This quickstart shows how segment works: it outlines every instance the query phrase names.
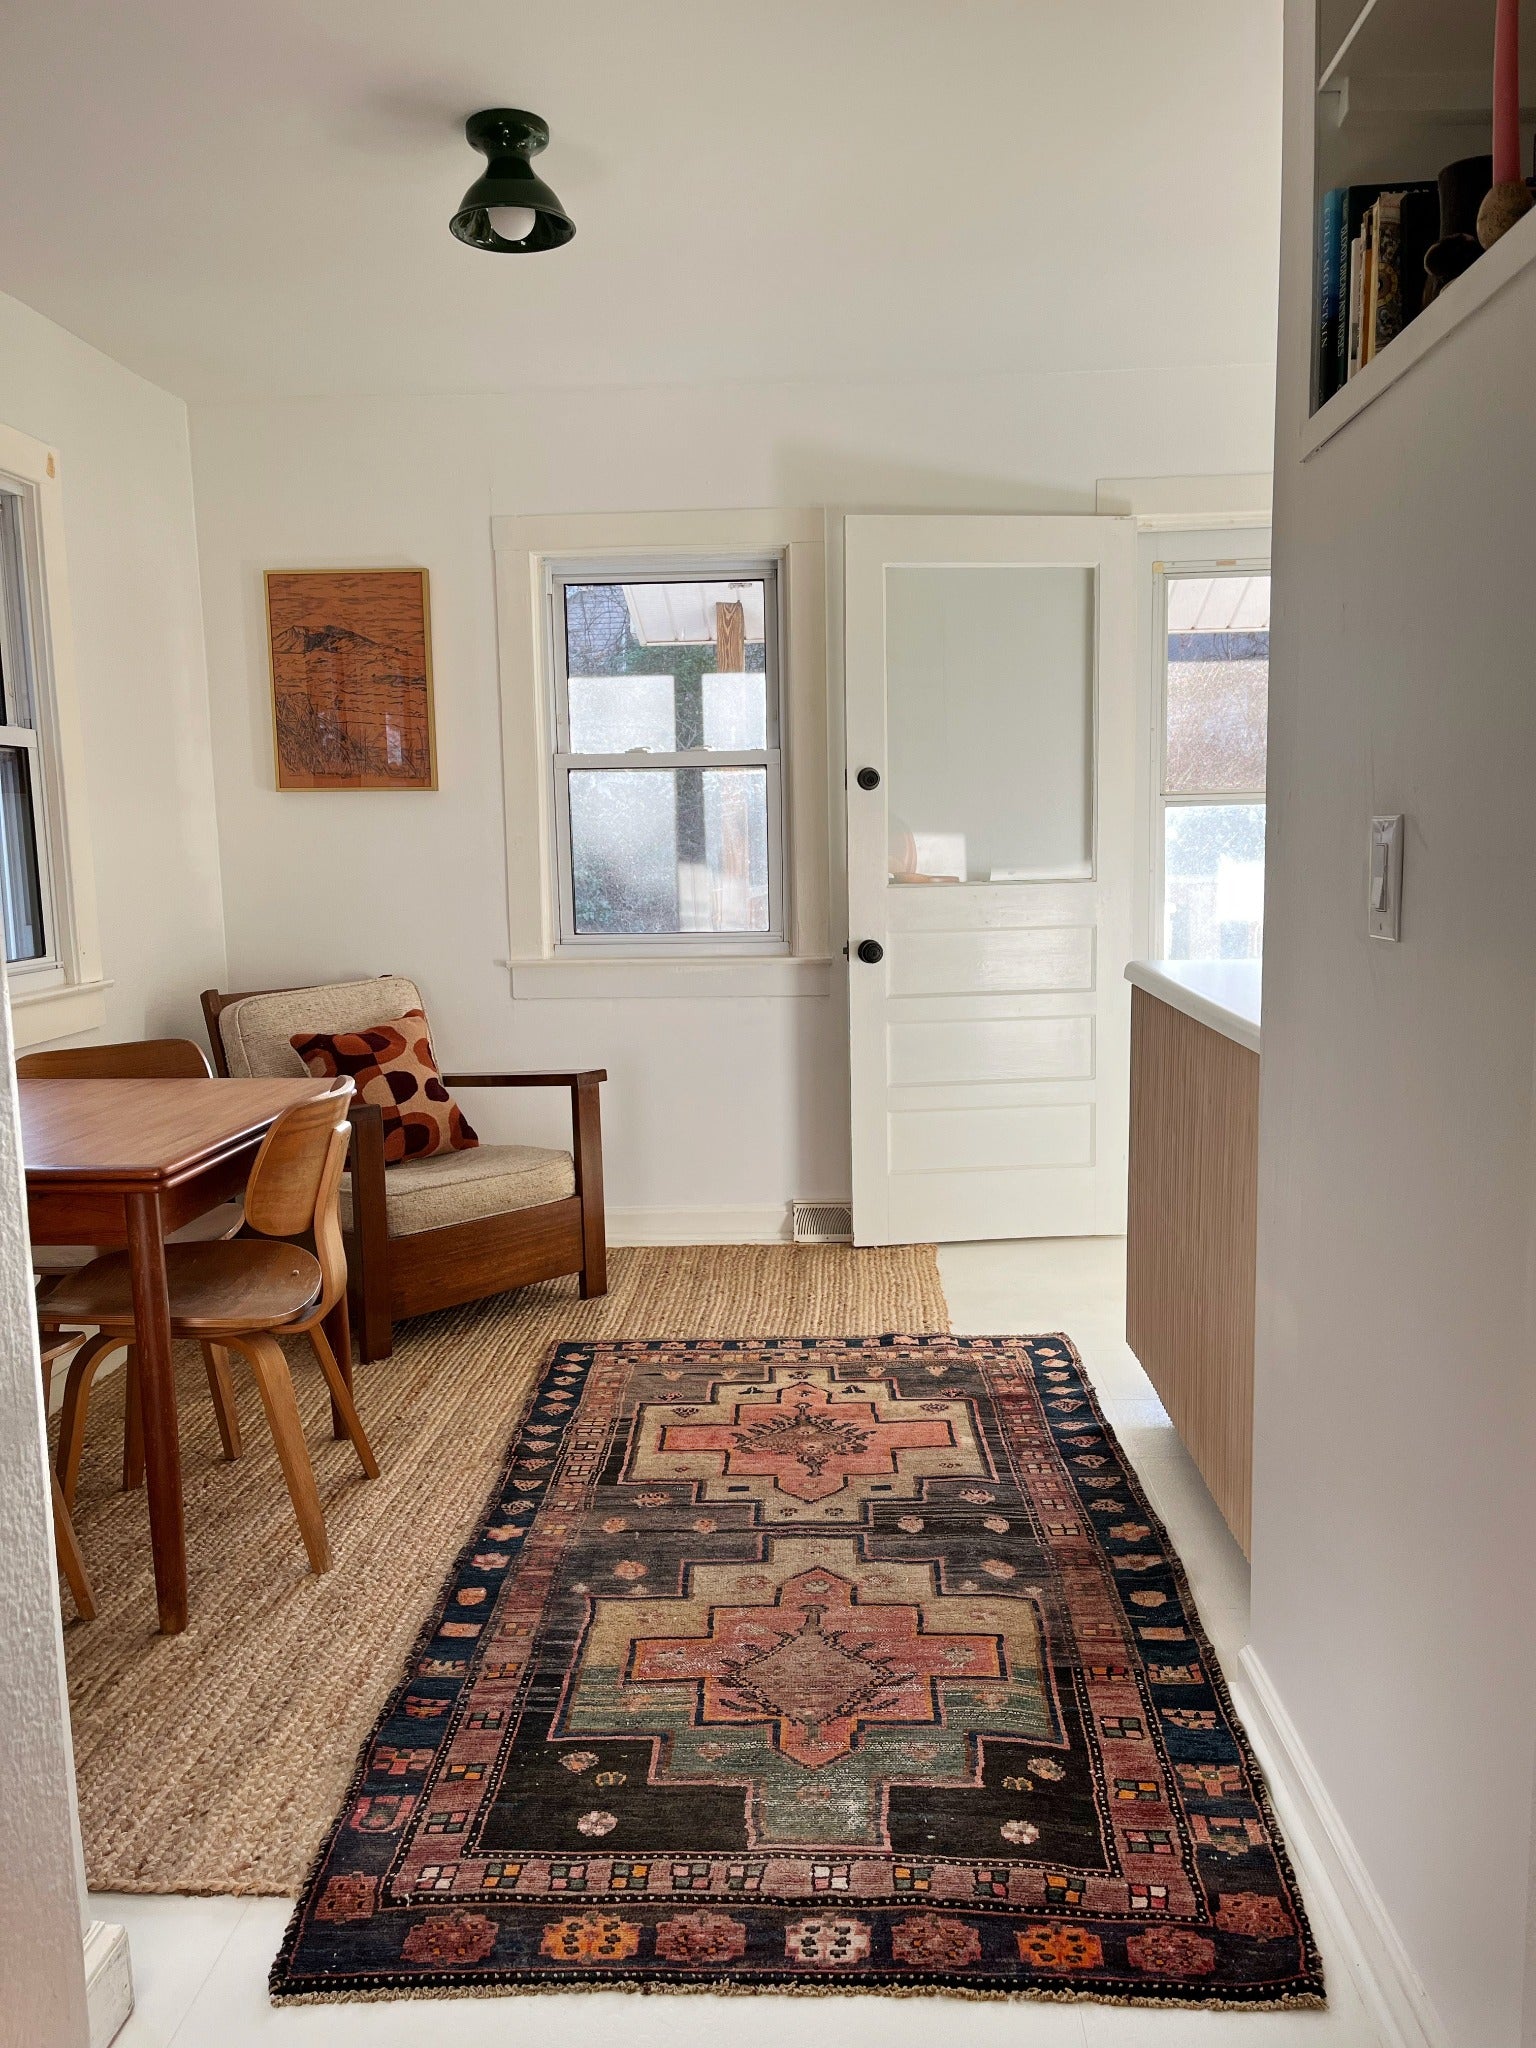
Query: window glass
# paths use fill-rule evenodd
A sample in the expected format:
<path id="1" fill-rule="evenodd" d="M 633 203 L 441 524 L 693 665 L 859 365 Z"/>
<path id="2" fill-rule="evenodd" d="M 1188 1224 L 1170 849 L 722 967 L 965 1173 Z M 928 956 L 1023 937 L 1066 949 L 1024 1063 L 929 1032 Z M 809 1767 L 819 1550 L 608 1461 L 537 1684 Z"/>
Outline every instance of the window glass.
<path id="1" fill-rule="evenodd" d="M 0 894 L 7 961 L 13 963 L 42 958 L 46 948 L 30 754 L 19 746 L 0 746 Z"/>
<path id="2" fill-rule="evenodd" d="M 767 788 L 766 768 L 573 769 L 568 778 L 574 921 L 577 934 L 620 936 L 696 933 L 764 934 L 770 929 Z"/>
<path id="3" fill-rule="evenodd" d="M 1170 577 L 1167 588 L 1166 791 L 1170 794 L 1262 794 L 1265 787 L 1270 606 L 1270 579 L 1267 574 Z"/>
<path id="4" fill-rule="evenodd" d="M 768 745 L 768 700 L 766 678 L 765 582 L 753 579 L 725 581 L 567 582 L 564 587 L 569 744 L 572 754 L 758 750 Z"/>
<path id="5" fill-rule="evenodd" d="M 1263 932 L 1265 806 L 1261 803 L 1236 804 L 1169 804 L 1165 810 L 1163 957 L 1172 961 L 1262 958 Z"/>
<path id="6" fill-rule="evenodd" d="M 7 961 L 16 964 L 46 960 L 49 947 L 41 776 L 35 731 L 30 624 L 20 499 L 10 490 L 0 490 L 0 899 Z"/>
<path id="7" fill-rule="evenodd" d="M 995 883 L 1081 877 L 1091 874 L 1094 801 L 1094 571 L 1080 566 L 891 566 L 886 573 L 885 630 L 890 847 L 888 876 L 893 885 L 963 882 Z"/>

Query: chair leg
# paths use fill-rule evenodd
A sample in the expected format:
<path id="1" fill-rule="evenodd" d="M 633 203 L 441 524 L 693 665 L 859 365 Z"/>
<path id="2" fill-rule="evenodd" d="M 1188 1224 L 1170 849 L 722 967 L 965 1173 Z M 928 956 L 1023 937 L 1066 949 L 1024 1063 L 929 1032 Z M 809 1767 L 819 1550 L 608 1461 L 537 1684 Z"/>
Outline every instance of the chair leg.
<path id="1" fill-rule="evenodd" d="M 45 1418 L 51 1416 L 53 1403 L 53 1380 L 55 1367 L 73 1355 L 85 1341 L 88 1333 L 84 1328 L 67 1328 L 46 1319 L 39 1319 L 40 1360 Z"/>
<path id="2" fill-rule="evenodd" d="M 250 1361 L 313 1572 L 320 1574 L 329 1568 L 330 1558 L 323 1514 L 305 1441 L 287 1360 L 276 1340 L 265 1332 L 235 1337 L 226 1340 Z"/>
<path id="3" fill-rule="evenodd" d="M 346 1295 L 344 1290 L 335 1305 L 323 1320 L 322 1326 L 333 1357 L 349 1392 L 353 1387 L 350 1321 Z M 342 1440 L 351 1433 L 340 1405 L 333 1396 L 331 1403 L 333 1439 Z"/>
<path id="4" fill-rule="evenodd" d="M 61 1414 L 56 1466 L 63 1499 L 68 1508 L 73 1506 L 83 1443 L 90 1389 L 97 1370 L 106 1357 L 126 1342 L 121 1336 L 99 1333 L 84 1342 L 71 1358 Z"/>
<path id="5" fill-rule="evenodd" d="M 317 1324 L 308 1331 L 310 1342 L 330 1390 L 333 1410 L 340 1415 L 345 1435 L 351 1439 L 367 1478 L 377 1478 L 379 1467 L 355 1406 L 351 1389 L 331 1347 L 323 1325 Z"/>
<path id="6" fill-rule="evenodd" d="M 241 1456 L 243 1446 L 233 1383 L 227 1350 L 221 1345 L 205 1342 L 201 1347 L 225 1460 L 232 1462 Z"/>
<path id="7" fill-rule="evenodd" d="M 136 1346 L 129 1345 L 125 1363 L 125 1394 L 124 1449 L 122 1491 L 132 1491 L 143 1485 L 145 1474 L 145 1453 Z"/>
<path id="8" fill-rule="evenodd" d="M 95 1600 L 78 1542 L 69 1507 L 64 1497 L 57 1474 L 52 1475 L 53 1510 L 56 1554 L 60 1570 L 69 1586 L 80 1619 L 88 1623 L 95 1618 Z"/>

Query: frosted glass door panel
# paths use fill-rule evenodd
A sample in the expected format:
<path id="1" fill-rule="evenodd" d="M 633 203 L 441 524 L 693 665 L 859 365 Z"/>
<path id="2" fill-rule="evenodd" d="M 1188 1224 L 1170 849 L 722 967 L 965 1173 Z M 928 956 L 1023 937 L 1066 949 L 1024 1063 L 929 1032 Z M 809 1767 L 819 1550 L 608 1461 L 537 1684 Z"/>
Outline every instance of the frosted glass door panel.
<path id="1" fill-rule="evenodd" d="M 1087 878 L 1092 872 L 1094 793 L 1095 570 L 1077 565 L 888 565 L 885 580 L 889 873 L 893 885 L 953 882 L 994 883 Z"/>

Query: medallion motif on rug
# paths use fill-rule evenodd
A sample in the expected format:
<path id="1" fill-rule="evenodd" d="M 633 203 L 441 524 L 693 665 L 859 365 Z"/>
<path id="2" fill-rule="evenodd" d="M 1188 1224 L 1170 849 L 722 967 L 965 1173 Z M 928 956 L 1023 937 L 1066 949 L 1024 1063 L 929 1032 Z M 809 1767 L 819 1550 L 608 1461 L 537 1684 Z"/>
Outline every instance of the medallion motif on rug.
<path id="1" fill-rule="evenodd" d="M 898 1990 L 1257 2008 L 1322 2003 L 1321 1967 L 1263 1784 L 1174 1556 L 1063 1337 L 566 1343 L 553 1352 L 493 1497 L 360 1761 L 356 1780 L 307 1885 L 271 1979 L 277 1999 L 599 1987 L 722 1990 Z"/>

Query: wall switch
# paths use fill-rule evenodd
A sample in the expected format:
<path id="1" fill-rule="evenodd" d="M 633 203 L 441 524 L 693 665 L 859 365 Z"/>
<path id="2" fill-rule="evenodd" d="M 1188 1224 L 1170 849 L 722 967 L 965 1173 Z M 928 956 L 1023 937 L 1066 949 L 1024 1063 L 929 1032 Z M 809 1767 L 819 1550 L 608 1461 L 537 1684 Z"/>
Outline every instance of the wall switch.
<path id="1" fill-rule="evenodd" d="M 1403 859 L 1403 816 L 1375 816 L 1371 821 L 1368 896 L 1368 930 L 1371 937 L 1399 942 Z"/>

